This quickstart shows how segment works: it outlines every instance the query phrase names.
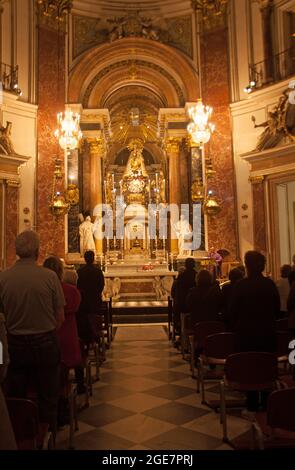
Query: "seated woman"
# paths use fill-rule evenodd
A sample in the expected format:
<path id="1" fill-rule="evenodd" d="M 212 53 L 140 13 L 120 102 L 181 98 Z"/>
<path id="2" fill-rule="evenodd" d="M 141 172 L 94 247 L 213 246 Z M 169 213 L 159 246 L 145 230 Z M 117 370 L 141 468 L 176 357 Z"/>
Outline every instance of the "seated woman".
<path id="1" fill-rule="evenodd" d="M 187 308 L 190 313 L 191 327 L 202 321 L 216 321 L 220 320 L 221 304 L 222 299 L 219 285 L 214 281 L 212 276 L 208 270 L 202 270 L 197 274 L 196 281 L 196 287 L 192 288 L 186 298 Z"/>

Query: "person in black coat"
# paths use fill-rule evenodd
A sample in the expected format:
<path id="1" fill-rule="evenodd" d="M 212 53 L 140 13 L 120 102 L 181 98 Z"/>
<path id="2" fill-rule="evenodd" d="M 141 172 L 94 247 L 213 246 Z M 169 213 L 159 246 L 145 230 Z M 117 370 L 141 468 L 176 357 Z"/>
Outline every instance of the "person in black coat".
<path id="1" fill-rule="evenodd" d="M 103 274 L 101 269 L 94 265 L 95 256 L 93 251 L 86 251 L 84 257 L 86 265 L 77 271 L 78 276 L 77 287 L 81 294 L 81 302 L 77 318 L 78 331 L 81 339 L 86 343 L 91 342 L 93 338 L 91 323 L 88 317 L 100 314 L 102 301 L 102 294 L 105 283 Z"/>
<path id="2" fill-rule="evenodd" d="M 180 317 L 180 313 L 188 313 L 186 301 L 187 296 L 191 288 L 195 286 L 196 273 L 195 268 L 195 262 L 193 258 L 187 258 L 185 261 L 185 267 L 184 271 L 179 273 L 178 277 L 173 287 L 173 298 L 178 311 Z"/>
<path id="3" fill-rule="evenodd" d="M 229 320 L 228 321 L 229 313 L 229 308 L 231 301 L 234 288 L 237 282 L 238 282 L 244 278 L 244 274 L 241 269 L 237 268 L 233 268 L 229 273 L 229 280 L 230 282 L 222 286 L 222 318 L 226 326 L 228 326 Z"/>
<path id="4" fill-rule="evenodd" d="M 234 288 L 230 306 L 228 319 L 230 330 L 234 332 L 237 338 L 236 347 L 237 352 L 259 351 L 264 352 L 276 352 L 276 319 L 280 312 L 280 298 L 279 293 L 275 284 L 271 279 L 263 276 L 266 261 L 264 256 L 260 253 L 256 251 L 248 251 L 245 256 L 245 262 L 247 273 L 247 277 L 237 283 Z M 249 392 L 247 395 L 247 408 L 248 412 L 253 412 L 257 411 L 259 404 L 259 396 L 258 392 Z M 266 405 L 267 394 L 263 394 L 262 406 Z"/>

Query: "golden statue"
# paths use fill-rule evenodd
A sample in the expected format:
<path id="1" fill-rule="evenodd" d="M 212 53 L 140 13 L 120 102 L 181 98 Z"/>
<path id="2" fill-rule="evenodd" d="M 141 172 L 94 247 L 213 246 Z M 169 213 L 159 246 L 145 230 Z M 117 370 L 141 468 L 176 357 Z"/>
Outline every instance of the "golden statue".
<path id="1" fill-rule="evenodd" d="M 142 156 L 144 144 L 140 139 L 132 139 L 127 147 L 131 151 L 123 177 L 124 178 L 132 177 L 136 175 L 141 175 L 145 177 L 148 177 L 145 166 L 144 159 L 143 154 Z"/>

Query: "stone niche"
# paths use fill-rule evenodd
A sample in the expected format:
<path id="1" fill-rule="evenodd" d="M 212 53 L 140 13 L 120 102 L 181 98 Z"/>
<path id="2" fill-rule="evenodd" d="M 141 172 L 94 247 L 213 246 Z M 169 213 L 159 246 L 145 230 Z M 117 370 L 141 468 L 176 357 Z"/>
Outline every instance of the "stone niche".
<path id="1" fill-rule="evenodd" d="M 19 155 L 12 155 L 0 154 L 0 257 L 0 269 L 3 269 L 12 265 L 15 260 L 15 253 L 14 242 L 18 232 L 19 222 L 18 218 L 19 210 L 19 195 L 20 181 L 19 170 L 21 166 L 29 161 L 31 157 Z"/>

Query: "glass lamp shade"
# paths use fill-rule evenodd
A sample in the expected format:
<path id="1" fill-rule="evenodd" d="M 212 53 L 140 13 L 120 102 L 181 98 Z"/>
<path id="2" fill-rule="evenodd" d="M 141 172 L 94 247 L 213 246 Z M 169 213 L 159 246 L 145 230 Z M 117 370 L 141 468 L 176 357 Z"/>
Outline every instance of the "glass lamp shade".
<path id="1" fill-rule="evenodd" d="M 80 115 L 77 113 L 73 113 L 72 111 L 66 110 L 65 113 L 59 113 L 57 116 L 58 127 L 55 132 L 55 136 L 58 140 L 61 147 L 63 149 L 73 150 L 77 148 L 82 137 L 82 133 L 80 129 Z"/>
<path id="2" fill-rule="evenodd" d="M 209 122 L 211 116 L 213 111 L 212 107 L 206 106 L 202 103 L 202 100 L 198 100 L 197 104 L 189 108 L 188 112 L 189 116 L 193 121 L 187 126 L 187 130 L 191 137 L 192 142 L 197 145 L 202 146 L 210 141 L 211 136 L 215 129 L 215 125 Z"/>

